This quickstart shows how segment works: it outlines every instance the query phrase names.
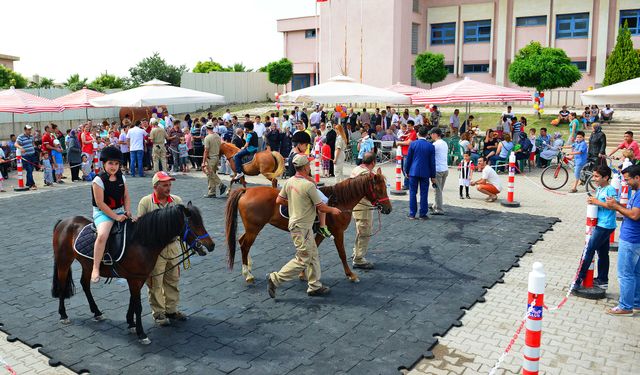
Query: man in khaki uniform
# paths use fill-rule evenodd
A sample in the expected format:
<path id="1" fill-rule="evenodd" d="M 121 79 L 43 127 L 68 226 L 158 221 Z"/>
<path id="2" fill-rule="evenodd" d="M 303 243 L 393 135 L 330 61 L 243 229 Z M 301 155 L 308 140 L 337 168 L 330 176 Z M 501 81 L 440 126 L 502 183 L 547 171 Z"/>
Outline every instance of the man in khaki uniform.
<path id="1" fill-rule="evenodd" d="M 167 139 L 167 135 L 163 127 L 158 126 L 158 122 L 156 118 L 153 118 L 149 121 L 152 125 L 152 129 L 149 135 L 149 138 L 153 145 L 152 148 L 152 155 L 153 169 L 154 173 L 155 173 L 162 169 L 162 170 L 166 169 L 166 155 L 165 140 Z"/>
<path id="2" fill-rule="evenodd" d="M 321 296 L 329 293 L 330 288 L 323 286 L 320 281 L 321 270 L 318 251 L 315 241 L 315 235 L 312 228 L 316 215 L 316 210 L 335 215 L 342 214 L 338 208 L 328 206 L 322 202 L 315 185 L 306 178 L 310 171 L 309 161 L 307 155 L 296 155 L 292 162 L 296 171 L 295 175 L 286 181 L 277 198 L 276 203 L 289 206 L 289 229 L 296 251 L 295 257 L 282 267 L 280 271 L 271 273 L 267 275 L 269 297 L 275 298 L 276 288 L 284 282 L 296 278 L 300 271 L 304 270 L 308 280 L 307 295 L 312 296 Z"/>
<path id="3" fill-rule="evenodd" d="M 179 293 L 178 283 L 180 274 L 178 264 L 182 250 L 178 236 L 174 241 L 162 250 L 149 279 L 147 280 L 149 301 L 156 325 L 165 326 L 170 324 L 170 320 L 185 321 L 188 316 L 178 311 Z M 162 171 L 156 173 L 152 179 L 153 193 L 142 198 L 138 206 L 138 217 L 155 210 L 182 204 L 182 199 L 178 196 L 170 194 L 172 181 L 176 180 L 166 172 Z"/>
<path id="4" fill-rule="evenodd" d="M 213 123 L 209 121 L 206 126 L 207 131 L 207 135 L 204 140 L 204 150 L 202 167 L 208 178 L 208 193 L 203 197 L 208 198 L 215 198 L 217 195 L 217 189 L 220 185 L 219 193 L 221 197 L 225 193 L 226 187 L 221 181 L 217 173 L 219 161 L 220 148 L 222 141 L 218 133 L 214 131 Z"/>
<path id="5" fill-rule="evenodd" d="M 352 259 L 354 268 L 369 269 L 373 269 L 373 263 L 367 261 L 365 257 L 368 251 L 368 246 L 371 235 L 372 222 L 373 218 L 373 213 L 371 210 L 372 204 L 364 197 L 354 208 L 353 216 L 356 224 L 356 237 L 354 245 Z M 375 155 L 369 151 L 363 155 L 362 163 L 354 168 L 350 176 L 352 178 L 362 175 L 369 175 L 375 166 Z"/>

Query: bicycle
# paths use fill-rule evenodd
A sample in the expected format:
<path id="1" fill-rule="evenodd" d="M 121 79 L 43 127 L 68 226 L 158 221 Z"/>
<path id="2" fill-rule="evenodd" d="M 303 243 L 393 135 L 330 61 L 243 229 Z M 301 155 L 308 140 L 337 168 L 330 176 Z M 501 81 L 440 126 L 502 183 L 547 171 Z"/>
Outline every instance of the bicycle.
<path id="1" fill-rule="evenodd" d="M 569 169 L 573 169 L 575 165 L 573 159 L 569 159 L 566 153 L 562 152 L 559 158 L 559 162 L 554 165 L 550 165 L 544 169 L 541 175 L 541 182 L 544 187 L 550 190 L 559 190 L 567 184 L 569 177 Z M 586 185 L 591 183 L 592 191 L 595 191 L 595 185 L 590 180 L 596 165 L 593 161 L 589 160 L 582 169 L 580 173 L 580 183 Z"/>
<path id="2" fill-rule="evenodd" d="M 587 193 L 590 194 L 594 194 L 597 188 L 597 185 L 592 181 L 593 173 L 592 171 L 591 174 L 588 178 L 585 183 L 585 188 Z M 616 168 L 613 165 L 614 158 L 607 156 L 606 157 L 607 165 L 608 165 L 612 172 L 612 178 L 617 174 L 621 172 Z"/>

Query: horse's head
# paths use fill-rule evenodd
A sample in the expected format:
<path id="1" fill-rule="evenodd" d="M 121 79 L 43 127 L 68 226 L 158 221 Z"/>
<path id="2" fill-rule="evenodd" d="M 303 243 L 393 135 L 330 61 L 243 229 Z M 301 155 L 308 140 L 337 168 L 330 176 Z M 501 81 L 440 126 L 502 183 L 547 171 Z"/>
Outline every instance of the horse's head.
<path id="1" fill-rule="evenodd" d="M 209 252 L 213 252 L 215 248 L 215 244 L 212 238 L 205 229 L 200 211 L 189 201 L 183 210 L 185 226 L 181 240 L 187 244 L 189 250 L 193 249 L 201 256 L 207 255 L 203 249 L 203 245 Z"/>
<path id="2" fill-rule="evenodd" d="M 386 180 L 379 167 L 375 173 L 371 173 L 369 179 L 370 186 L 367 190 L 366 195 L 367 199 L 375 206 L 380 209 L 383 214 L 388 214 L 392 211 L 392 207 L 389 198 L 387 194 L 386 184 Z"/>

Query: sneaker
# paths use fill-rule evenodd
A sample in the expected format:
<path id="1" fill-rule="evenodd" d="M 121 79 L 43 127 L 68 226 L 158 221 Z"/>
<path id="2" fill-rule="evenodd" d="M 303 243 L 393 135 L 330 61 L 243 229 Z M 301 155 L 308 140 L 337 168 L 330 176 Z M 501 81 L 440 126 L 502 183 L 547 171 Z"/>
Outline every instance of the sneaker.
<path id="1" fill-rule="evenodd" d="M 363 263 L 353 263 L 352 266 L 353 268 L 369 270 L 374 268 L 374 267 L 373 263 L 369 262 L 365 262 Z"/>
<path id="2" fill-rule="evenodd" d="M 319 232 L 322 236 L 326 238 L 330 238 L 332 235 L 330 231 L 329 232 L 328 227 L 324 226 L 326 227 L 321 227 L 319 228 Z"/>
<path id="3" fill-rule="evenodd" d="M 232 181 L 239 181 L 243 176 L 244 178 L 244 173 L 241 172 L 236 175 L 236 176 L 232 178 Z"/>
<path id="4" fill-rule="evenodd" d="M 164 314 L 159 314 L 155 316 L 154 317 L 154 321 L 156 325 L 161 326 L 166 326 L 170 325 L 170 322 Z"/>
<path id="5" fill-rule="evenodd" d="M 458 198 L 463 199 L 464 199 L 464 197 L 462 195 Z"/>
<path id="6" fill-rule="evenodd" d="M 220 186 L 220 196 L 224 195 L 225 191 L 226 193 L 227 187 L 223 184 L 221 185 Z"/>
<path id="7" fill-rule="evenodd" d="M 270 277 L 270 273 L 266 275 L 267 283 L 267 290 L 270 297 L 271 298 L 275 298 L 276 296 L 276 288 L 277 288 L 273 282 Z"/>
<path id="8" fill-rule="evenodd" d="M 416 220 L 416 217 L 414 216 L 409 215 L 407 216 L 409 220 Z"/>
<path id="9" fill-rule="evenodd" d="M 178 174 L 175 172 L 170 172 L 169 175 L 171 176 L 175 176 Z"/>
<path id="10" fill-rule="evenodd" d="M 621 309 L 618 305 L 614 307 L 606 310 L 607 315 L 618 316 L 629 317 L 633 316 L 634 312 L 633 310 L 627 310 Z"/>
<path id="11" fill-rule="evenodd" d="M 444 211 L 438 210 L 434 211 L 431 213 L 434 215 L 443 215 L 445 214 Z"/>
<path id="12" fill-rule="evenodd" d="M 324 296 L 330 293 L 330 288 L 325 286 L 322 286 L 321 288 L 308 292 L 307 291 L 308 296 Z"/>
<path id="13" fill-rule="evenodd" d="M 602 289 L 607 289 L 608 287 L 608 282 L 603 282 L 597 279 L 594 279 L 593 281 L 594 285 Z"/>
<path id="14" fill-rule="evenodd" d="M 640 313 L 640 307 L 634 307 L 633 309 L 634 313 Z"/>
<path id="15" fill-rule="evenodd" d="M 214 194 L 206 194 L 202 197 L 205 198 L 216 198 L 216 195 Z"/>
<path id="16" fill-rule="evenodd" d="M 430 219 L 428 215 L 427 217 L 426 215 L 424 216 L 420 216 L 419 219 L 422 220 L 428 220 Z"/>
<path id="17" fill-rule="evenodd" d="M 166 316 L 169 319 L 173 321 L 186 321 L 188 320 L 188 316 L 185 314 L 181 312 L 178 311 L 174 313 L 167 313 Z"/>
<path id="18" fill-rule="evenodd" d="M 471 199 L 470 195 L 467 194 L 466 197 L 467 199 Z"/>

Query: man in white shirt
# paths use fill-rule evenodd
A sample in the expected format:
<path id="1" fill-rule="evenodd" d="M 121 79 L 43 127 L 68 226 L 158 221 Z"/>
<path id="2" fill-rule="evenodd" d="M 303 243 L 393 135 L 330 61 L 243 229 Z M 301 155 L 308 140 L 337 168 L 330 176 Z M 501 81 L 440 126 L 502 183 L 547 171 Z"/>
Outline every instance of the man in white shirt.
<path id="1" fill-rule="evenodd" d="M 478 160 L 478 165 L 477 170 L 482 172 L 482 176 L 479 180 L 473 181 L 470 184 L 473 186 L 477 186 L 477 190 L 482 193 L 488 196 L 485 200 L 488 202 L 493 202 L 497 200 L 497 196 L 501 190 L 501 182 L 499 177 L 493 168 L 487 164 L 485 157 L 480 157 Z"/>
<path id="2" fill-rule="evenodd" d="M 459 131 L 460 126 L 459 109 L 455 109 L 453 115 L 450 116 L 450 119 L 451 135 L 457 135 Z"/>
<path id="3" fill-rule="evenodd" d="M 506 111 L 502 113 L 502 117 L 506 116 L 511 119 L 512 122 L 516 122 L 514 121 L 517 120 L 516 116 L 512 109 L 512 106 L 508 105 L 510 106 L 507 106 L 507 110 Z"/>
<path id="4" fill-rule="evenodd" d="M 165 130 L 169 130 L 169 129 L 173 128 L 174 119 L 173 116 L 170 115 L 166 109 L 163 112 L 163 114 L 165 122 Z"/>
<path id="5" fill-rule="evenodd" d="M 320 111 L 316 108 L 312 114 L 311 114 L 309 119 L 311 126 L 313 126 L 317 129 L 319 128 L 321 120 L 321 115 Z"/>
<path id="6" fill-rule="evenodd" d="M 135 125 L 127 133 L 126 137 L 129 141 L 130 157 L 130 169 L 131 177 L 135 177 L 136 170 L 136 166 L 140 177 L 144 177 L 143 161 L 144 149 L 144 138 L 149 134 L 142 128 L 146 128 L 148 125 L 147 119 L 143 119 L 142 121 L 137 121 Z"/>
<path id="7" fill-rule="evenodd" d="M 265 144 L 263 136 L 266 131 L 266 127 L 265 127 L 264 123 L 261 122 L 261 117 L 256 115 L 254 123 L 254 129 L 253 129 L 256 134 L 258 138 L 258 152 L 263 151 L 265 148 Z"/>
<path id="8" fill-rule="evenodd" d="M 415 113 L 413 119 L 416 127 L 417 126 L 421 126 L 424 124 L 423 117 L 420 113 L 420 111 L 419 109 L 415 109 Z"/>
<path id="9" fill-rule="evenodd" d="M 603 124 L 605 120 L 606 121 L 610 124 L 614 111 L 610 106 L 608 103 L 605 108 L 601 110 L 600 123 Z"/>
<path id="10" fill-rule="evenodd" d="M 231 121 L 232 117 L 231 112 L 230 114 L 230 109 L 226 109 L 225 113 L 223 114 L 222 119 L 225 121 Z"/>
<path id="11" fill-rule="evenodd" d="M 392 108 L 391 111 L 391 124 L 389 125 L 394 125 L 394 123 L 397 127 L 399 124 L 400 118 L 396 112 L 395 109 Z"/>
<path id="12" fill-rule="evenodd" d="M 443 190 L 448 174 L 448 146 L 446 142 L 442 140 L 442 130 L 436 127 L 431 130 L 431 138 L 433 141 L 433 145 L 435 149 L 435 158 L 436 178 L 435 189 L 436 197 L 432 212 L 433 215 L 444 215 L 443 204 Z"/>

